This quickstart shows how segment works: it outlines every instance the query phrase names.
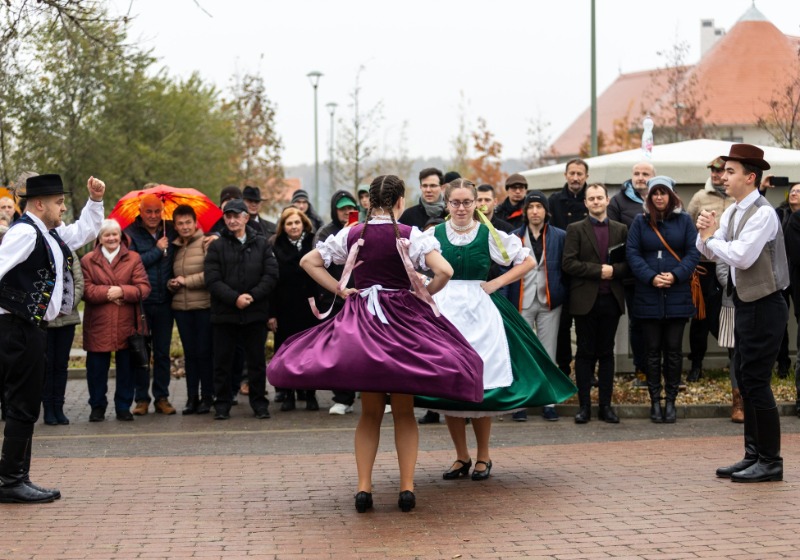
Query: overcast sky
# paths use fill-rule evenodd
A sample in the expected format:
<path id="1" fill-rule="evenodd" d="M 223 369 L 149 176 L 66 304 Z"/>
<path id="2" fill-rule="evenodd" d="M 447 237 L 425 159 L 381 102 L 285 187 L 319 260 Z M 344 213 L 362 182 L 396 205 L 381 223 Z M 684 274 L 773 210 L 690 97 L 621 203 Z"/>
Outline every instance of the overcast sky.
<path id="1" fill-rule="evenodd" d="M 129 10 L 134 17 L 131 38 L 152 51 L 174 76 L 188 76 L 192 71 L 225 89 L 235 71 L 262 73 L 270 96 L 277 106 L 278 130 L 284 141 L 284 164 L 314 163 L 313 91 L 305 74 L 315 69 L 323 73 L 318 89 L 320 162 L 326 159 L 331 125 L 325 104 L 338 102 L 337 118 L 349 114 L 349 99 L 359 67 L 363 65 L 361 104 L 368 109 L 381 101 L 385 117 L 378 140 L 388 152 L 397 143 L 402 124 L 407 121 L 407 146 L 410 157 L 452 157 L 451 142 L 457 131 L 460 99 L 463 91 L 469 124 L 482 116 L 504 147 L 503 157 L 520 157 L 530 119 L 539 118 L 550 123 L 553 140 L 588 106 L 590 99 L 590 0 L 542 1 L 406 0 L 402 2 L 339 0 L 120 0 L 110 0 L 114 10 Z M 751 4 L 751 0 L 597 0 L 597 80 L 598 96 L 620 73 L 656 68 L 665 64 L 656 51 L 668 49 L 680 39 L 691 45 L 690 63 L 699 59 L 700 19 L 713 18 L 717 27 L 730 29 Z M 757 0 L 756 7 L 785 34 L 800 35 L 800 2 L 793 0 Z"/>

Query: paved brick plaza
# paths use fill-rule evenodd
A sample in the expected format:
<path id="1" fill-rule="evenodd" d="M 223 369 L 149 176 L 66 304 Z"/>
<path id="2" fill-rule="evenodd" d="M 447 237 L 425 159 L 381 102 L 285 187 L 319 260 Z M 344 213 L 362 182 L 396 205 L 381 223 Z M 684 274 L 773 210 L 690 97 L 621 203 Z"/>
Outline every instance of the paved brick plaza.
<path id="1" fill-rule="evenodd" d="M 440 473 L 453 459 L 445 426 L 421 426 L 421 449 L 417 474 L 417 508 L 407 515 L 397 508 L 397 470 L 392 449 L 391 421 L 387 419 L 375 473 L 375 509 L 358 515 L 352 506 L 356 471 L 352 454 L 352 431 L 358 416 L 330 417 L 326 412 L 274 412 L 271 421 L 252 420 L 246 406 L 235 407 L 231 421 L 214 423 L 209 417 L 147 416 L 129 424 L 110 419 L 104 423 L 88 424 L 83 384 L 70 380 L 70 427 L 37 426 L 32 474 L 36 482 L 60 487 L 65 498 L 52 504 L 36 506 L 0 506 L 3 519 L 0 558 L 357 558 L 561 558 L 799 558 L 800 550 L 796 513 L 800 510 L 799 419 L 783 417 L 786 481 L 748 486 L 714 478 L 713 469 L 740 457 L 740 428 L 722 419 L 691 419 L 666 427 L 635 418 L 613 427 L 594 420 L 586 426 L 575 426 L 569 418 L 552 424 L 532 416 L 528 423 L 497 422 L 494 429 L 493 475 L 487 482 L 443 481 Z M 182 382 L 173 382 L 176 405 L 181 403 Z M 321 405 L 328 404 L 329 393 L 321 392 Z"/>

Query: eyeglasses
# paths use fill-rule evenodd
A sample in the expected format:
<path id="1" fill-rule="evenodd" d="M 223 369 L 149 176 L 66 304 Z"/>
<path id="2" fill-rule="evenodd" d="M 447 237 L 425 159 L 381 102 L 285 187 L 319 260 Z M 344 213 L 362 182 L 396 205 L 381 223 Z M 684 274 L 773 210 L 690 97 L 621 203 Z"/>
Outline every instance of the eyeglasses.
<path id="1" fill-rule="evenodd" d="M 474 204 L 476 200 L 462 200 L 464 201 L 456 200 L 449 200 L 448 203 L 452 209 L 457 209 L 460 207 L 467 209 L 471 208 Z"/>
<path id="2" fill-rule="evenodd" d="M 800 194 L 800 189 L 792 189 L 789 194 L 792 195 Z"/>

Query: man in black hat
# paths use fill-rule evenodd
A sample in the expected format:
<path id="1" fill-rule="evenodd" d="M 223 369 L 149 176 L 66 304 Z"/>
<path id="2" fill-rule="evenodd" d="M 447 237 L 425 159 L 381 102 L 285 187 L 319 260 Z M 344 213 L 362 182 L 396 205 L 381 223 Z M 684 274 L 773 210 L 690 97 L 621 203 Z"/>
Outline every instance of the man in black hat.
<path id="1" fill-rule="evenodd" d="M 763 172 L 771 167 L 764 159 L 762 149 L 748 144 L 733 144 L 728 156 L 722 156 L 725 166 L 723 180 L 727 192 L 736 202 L 719 217 L 715 211 L 702 210 L 697 219 L 698 238 L 695 245 L 707 258 L 730 265 L 730 274 L 726 290 L 733 298 L 735 308 L 733 364 L 744 407 L 744 458 L 733 465 L 717 469 L 716 474 L 736 482 L 761 482 L 783 480 L 783 461 L 780 455 L 780 417 L 770 383 L 772 370 L 788 319 L 788 308 L 781 291 L 789 285 L 789 273 L 781 225 L 774 210 L 758 190 Z"/>
<path id="2" fill-rule="evenodd" d="M 238 344 L 244 348 L 249 380 L 249 402 L 257 419 L 270 418 L 266 393 L 266 366 L 264 350 L 267 337 L 267 322 L 269 318 L 269 298 L 278 280 L 278 264 L 265 238 L 248 225 L 249 217 L 248 209 L 242 200 L 234 199 L 226 204 L 224 214 L 226 227 L 219 240 L 210 245 L 204 263 L 204 279 L 211 296 L 211 321 L 213 326 L 214 348 L 215 419 L 222 420 L 229 419 L 234 397 L 232 382 L 236 370 L 235 355 Z"/>
<path id="3" fill-rule="evenodd" d="M 252 186 L 244 186 L 242 197 L 248 210 L 250 216 L 249 225 L 259 231 L 270 241 L 272 237 L 276 233 L 277 225 L 273 222 L 261 218 L 259 214 L 261 206 L 263 201 L 260 189 Z"/>
<path id="4" fill-rule="evenodd" d="M 0 458 L 0 503 L 35 503 L 50 502 L 61 497 L 60 491 L 44 489 L 32 483 L 29 476 L 33 430 L 39 415 L 44 375 L 46 348 L 46 325 L 61 313 L 70 313 L 74 302 L 74 287 L 71 270 L 73 250 L 79 248 L 97 237 L 104 214 L 103 206 L 104 182 L 91 177 L 88 182 L 89 198 L 78 221 L 67 227 L 60 220 L 66 211 L 64 186 L 59 175 L 38 175 L 27 179 L 24 196 L 27 202 L 26 211 L 7 232 L 0 247 L 0 374 L 7 408 L 2 451 Z"/>
<path id="5" fill-rule="evenodd" d="M 495 214 L 498 218 L 507 222 L 515 229 L 522 227 L 523 223 L 523 213 L 522 208 L 528 187 L 527 179 L 518 172 L 509 176 L 505 182 L 505 186 L 508 196 L 501 204 L 496 207 Z"/>

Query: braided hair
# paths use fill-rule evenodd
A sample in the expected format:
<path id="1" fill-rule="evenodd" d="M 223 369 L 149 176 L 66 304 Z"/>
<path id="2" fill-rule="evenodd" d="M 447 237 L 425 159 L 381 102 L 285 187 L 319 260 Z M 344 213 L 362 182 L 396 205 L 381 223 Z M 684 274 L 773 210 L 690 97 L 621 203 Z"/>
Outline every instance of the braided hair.
<path id="1" fill-rule="evenodd" d="M 370 184 L 369 193 L 370 208 L 368 209 L 364 225 L 359 238 L 363 238 L 373 211 L 376 209 L 381 209 L 387 211 L 391 217 L 396 236 L 396 238 L 400 239 L 400 234 L 393 208 L 397 201 L 404 196 L 405 188 L 404 182 L 398 177 L 394 175 L 383 175 L 375 178 Z"/>

